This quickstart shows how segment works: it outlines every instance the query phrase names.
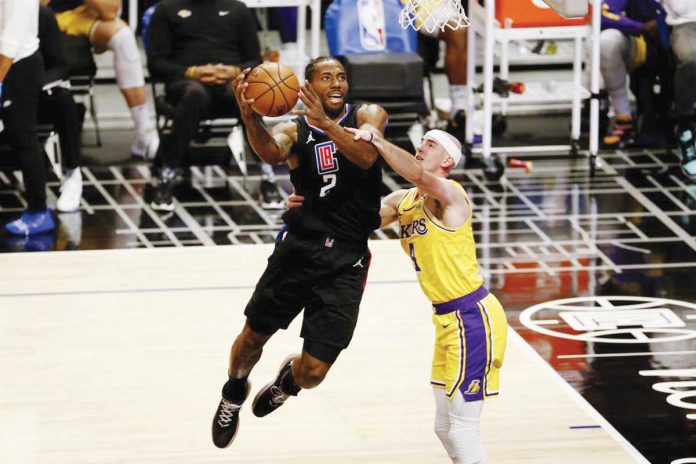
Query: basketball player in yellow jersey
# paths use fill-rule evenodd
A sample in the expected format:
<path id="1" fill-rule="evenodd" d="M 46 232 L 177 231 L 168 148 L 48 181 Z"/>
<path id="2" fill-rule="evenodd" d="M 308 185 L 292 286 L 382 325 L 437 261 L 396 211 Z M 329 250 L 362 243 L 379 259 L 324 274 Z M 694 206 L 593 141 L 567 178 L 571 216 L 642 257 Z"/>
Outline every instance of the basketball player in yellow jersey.
<path id="1" fill-rule="evenodd" d="M 435 332 L 435 343 L 431 381 L 436 402 L 435 431 L 455 464 L 478 464 L 487 462 L 480 436 L 479 423 L 484 398 L 498 394 L 499 370 L 502 365 L 506 342 L 507 322 L 501 303 L 483 285 L 483 279 L 479 274 L 471 223 L 472 206 L 462 186 L 448 177 L 450 172 L 462 159 L 461 146 L 455 137 L 441 130 L 432 130 L 426 133 L 414 156 L 386 141 L 381 134 L 355 129 L 345 129 L 355 134 L 355 138 L 371 142 L 389 165 L 401 176 L 414 184 L 414 188 L 393 192 L 382 200 L 381 210 L 382 226 L 399 220 L 401 246 L 411 258 L 423 291 L 433 304 Z"/>

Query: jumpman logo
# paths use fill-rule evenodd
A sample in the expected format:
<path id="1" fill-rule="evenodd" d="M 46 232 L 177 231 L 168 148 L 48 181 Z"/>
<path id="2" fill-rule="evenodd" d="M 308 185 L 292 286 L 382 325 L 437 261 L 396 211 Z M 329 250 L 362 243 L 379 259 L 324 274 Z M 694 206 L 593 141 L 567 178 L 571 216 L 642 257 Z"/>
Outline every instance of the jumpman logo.
<path id="1" fill-rule="evenodd" d="M 357 267 L 364 268 L 362 261 L 364 257 L 361 257 L 352 267 L 356 268 Z"/>
<path id="2" fill-rule="evenodd" d="M 316 140 L 313 137 L 311 132 L 309 132 L 308 139 L 307 137 L 306 143 L 313 142 Z"/>

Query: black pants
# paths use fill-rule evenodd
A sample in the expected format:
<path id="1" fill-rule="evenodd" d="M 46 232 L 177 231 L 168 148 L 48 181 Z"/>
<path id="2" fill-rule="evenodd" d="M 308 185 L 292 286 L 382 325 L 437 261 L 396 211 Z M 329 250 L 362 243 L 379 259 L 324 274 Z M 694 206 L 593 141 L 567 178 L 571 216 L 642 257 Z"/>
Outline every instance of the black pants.
<path id="1" fill-rule="evenodd" d="M 81 156 L 81 125 L 78 107 L 69 89 L 61 87 L 55 87 L 41 92 L 39 100 L 39 122 L 52 124 L 59 136 L 63 168 L 70 170 L 79 167 Z"/>
<path id="2" fill-rule="evenodd" d="M 46 167 L 37 137 L 37 116 L 39 96 L 44 78 L 44 67 L 41 55 L 38 52 L 13 64 L 4 81 L 1 113 L 8 140 L 10 146 L 20 161 L 26 189 L 28 208 L 29 212 L 38 212 L 46 210 Z"/>
<path id="3" fill-rule="evenodd" d="M 172 124 L 171 133 L 163 137 L 158 154 L 164 166 L 174 168 L 181 167 L 186 152 L 191 141 L 197 133 L 199 123 L 203 118 L 239 117 L 239 111 L 234 94 L 228 86 L 206 86 L 197 81 L 190 79 L 182 79 L 169 83 L 166 88 L 166 100 L 175 107 Z"/>

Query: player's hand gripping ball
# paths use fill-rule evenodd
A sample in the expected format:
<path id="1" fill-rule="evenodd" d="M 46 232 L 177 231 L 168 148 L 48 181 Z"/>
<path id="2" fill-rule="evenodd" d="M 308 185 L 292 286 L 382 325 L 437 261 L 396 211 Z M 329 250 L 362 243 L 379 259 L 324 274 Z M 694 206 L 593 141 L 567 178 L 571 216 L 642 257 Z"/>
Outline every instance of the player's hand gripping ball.
<path id="1" fill-rule="evenodd" d="M 276 62 L 266 62 L 252 69 L 246 77 L 247 86 L 244 93 L 245 98 L 254 100 L 251 108 L 260 115 L 274 117 L 283 115 L 292 110 L 298 100 L 299 84 L 298 79 L 290 67 Z"/>

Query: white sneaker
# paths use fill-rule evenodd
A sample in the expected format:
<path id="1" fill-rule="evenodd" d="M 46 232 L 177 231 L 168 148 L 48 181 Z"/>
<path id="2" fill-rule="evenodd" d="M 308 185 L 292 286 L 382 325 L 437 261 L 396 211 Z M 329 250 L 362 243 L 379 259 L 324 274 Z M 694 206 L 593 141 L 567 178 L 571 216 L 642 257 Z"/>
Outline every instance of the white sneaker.
<path id="1" fill-rule="evenodd" d="M 77 168 L 67 172 L 64 178 L 63 184 L 60 189 L 61 193 L 57 201 L 56 206 L 57 210 L 61 212 L 72 212 L 79 209 L 82 192 L 82 178 L 80 169 Z"/>
<path id="2" fill-rule="evenodd" d="M 151 131 L 148 135 L 142 138 L 136 136 L 133 140 L 131 151 L 132 155 L 148 160 L 152 160 L 156 157 L 160 142 L 158 133 L 155 131 Z"/>
<path id="3" fill-rule="evenodd" d="M 78 249 L 81 242 L 82 222 L 82 218 L 81 213 L 64 214 L 58 214 L 58 218 L 61 225 L 61 228 L 64 233 L 66 244 L 66 249 Z"/>

